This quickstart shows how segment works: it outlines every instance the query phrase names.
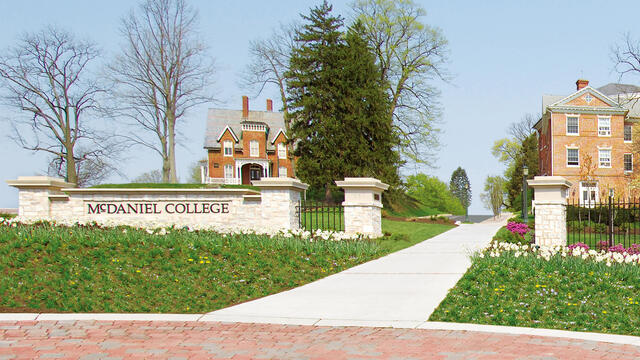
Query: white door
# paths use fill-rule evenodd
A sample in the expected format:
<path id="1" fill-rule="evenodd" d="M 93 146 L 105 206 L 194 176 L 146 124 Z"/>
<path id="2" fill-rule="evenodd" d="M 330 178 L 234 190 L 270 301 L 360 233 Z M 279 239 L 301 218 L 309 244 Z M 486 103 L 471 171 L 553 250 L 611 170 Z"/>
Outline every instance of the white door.
<path id="1" fill-rule="evenodd" d="M 598 203 L 599 201 L 598 182 L 580 182 L 580 201 L 581 205 L 591 207 Z"/>

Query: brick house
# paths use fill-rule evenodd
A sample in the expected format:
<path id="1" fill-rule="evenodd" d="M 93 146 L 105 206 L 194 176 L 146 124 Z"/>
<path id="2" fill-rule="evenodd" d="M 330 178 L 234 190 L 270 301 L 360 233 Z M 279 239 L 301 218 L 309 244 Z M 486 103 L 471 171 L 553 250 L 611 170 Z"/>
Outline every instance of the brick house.
<path id="1" fill-rule="evenodd" d="M 543 95 L 542 100 L 542 118 L 533 126 L 538 133 L 539 167 L 540 175 L 565 177 L 575 185 L 569 190 L 569 195 L 572 200 L 578 200 L 582 203 L 596 202 L 608 196 L 609 190 L 613 189 L 616 195 L 625 197 L 631 195 L 632 190 L 630 185 L 638 160 L 632 150 L 634 125 L 640 118 L 640 106 L 636 101 L 640 96 L 640 88 L 632 85 L 610 84 L 597 89 L 590 87 L 588 80 L 577 80 L 576 91 L 569 95 Z"/>
<path id="2" fill-rule="evenodd" d="M 284 118 L 283 113 L 273 111 L 272 100 L 267 100 L 267 111 L 249 111 L 249 102 L 247 96 L 242 96 L 242 110 L 212 109 L 208 110 L 204 148 L 206 149 L 208 162 L 203 175 L 206 183 L 235 184 L 250 184 L 252 180 L 258 180 L 264 177 L 294 177 L 290 155 L 290 145 L 286 144 L 287 138 L 285 131 Z"/>

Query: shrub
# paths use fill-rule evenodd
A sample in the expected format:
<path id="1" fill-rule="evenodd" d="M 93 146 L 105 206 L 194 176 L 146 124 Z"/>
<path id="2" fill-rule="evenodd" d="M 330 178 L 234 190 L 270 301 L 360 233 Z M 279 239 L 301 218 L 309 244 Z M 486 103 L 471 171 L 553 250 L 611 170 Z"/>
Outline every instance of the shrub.
<path id="1" fill-rule="evenodd" d="M 573 221 L 568 221 L 568 230 L 571 232 L 576 232 L 583 231 L 587 225 L 587 222 L 583 221 L 571 220 Z"/>
<path id="2" fill-rule="evenodd" d="M 505 227 L 501 227 L 497 232 L 493 239 L 498 241 L 512 243 L 526 245 L 524 244 L 529 244 L 530 240 L 525 239 L 524 237 L 518 234 L 512 232 Z"/>
<path id="3" fill-rule="evenodd" d="M 593 232 L 598 233 L 605 233 L 607 230 L 607 225 L 604 223 L 594 223 L 593 222 L 592 227 Z"/>
<path id="4" fill-rule="evenodd" d="M 407 177 L 407 194 L 417 199 L 429 207 L 438 209 L 443 212 L 458 215 L 464 214 L 465 210 L 460 202 L 450 191 L 447 184 L 435 177 L 428 176 L 424 174 L 418 174 Z"/>
<path id="5" fill-rule="evenodd" d="M 530 230 L 527 224 L 522 223 L 518 222 L 508 222 L 506 228 L 513 233 L 518 235 L 523 236 Z"/>

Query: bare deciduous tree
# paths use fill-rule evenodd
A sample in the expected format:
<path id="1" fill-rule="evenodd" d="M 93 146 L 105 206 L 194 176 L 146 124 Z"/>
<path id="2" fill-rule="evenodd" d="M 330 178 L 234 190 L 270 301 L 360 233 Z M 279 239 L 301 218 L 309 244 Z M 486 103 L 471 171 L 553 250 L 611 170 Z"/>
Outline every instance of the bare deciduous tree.
<path id="1" fill-rule="evenodd" d="M 51 166 L 58 169 L 56 173 L 64 176 L 67 181 L 81 185 L 96 179 L 85 163 L 90 162 L 100 162 L 106 165 L 106 160 L 114 151 L 109 146 L 110 142 L 90 124 L 91 114 L 98 107 L 97 98 L 104 90 L 88 70 L 89 64 L 100 55 L 97 48 L 92 42 L 76 40 L 69 32 L 52 27 L 48 27 L 38 32 L 23 35 L 16 46 L 8 49 L 0 59 L 0 79 L 4 87 L 3 100 L 10 106 L 30 115 L 27 120 L 16 119 L 12 121 L 14 132 L 13 139 L 22 147 L 29 150 L 50 153 L 52 157 Z"/>
<path id="2" fill-rule="evenodd" d="M 510 124 L 508 131 L 509 134 L 520 144 L 532 134 L 535 132 L 533 127 L 538 120 L 540 119 L 540 115 L 536 116 L 532 114 L 528 113 L 523 116 L 519 122 L 515 122 Z"/>
<path id="3" fill-rule="evenodd" d="M 249 52 L 251 60 L 247 67 L 242 75 L 242 85 L 247 88 L 257 90 L 257 96 L 261 93 L 267 85 L 275 86 L 278 90 L 282 102 L 285 122 L 285 130 L 289 133 L 289 115 L 287 105 L 287 90 L 286 79 L 283 74 L 289 69 L 289 61 L 292 49 L 295 47 L 295 36 L 296 24 L 287 24 L 275 29 L 268 38 L 252 40 L 249 44 Z"/>
<path id="4" fill-rule="evenodd" d="M 147 0 L 142 3 L 138 12 L 133 11 L 122 20 L 121 32 L 125 40 L 124 48 L 108 68 L 115 85 L 113 93 L 118 101 L 117 114 L 129 119 L 136 127 L 130 136 L 133 141 L 158 153 L 162 159 L 162 173 L 164 182 L 177 182 L 176 161 L 175 149 L 176 145 L 176 124 L 184 115 L 187 110 L 197 105 L 213 100 L 208 92 L 214 70 L 213 63 L 206 55 L 206 48 L 196 37 L 197 11 L 188 5 L 185 0 Z"/>
<path id="5" fill-rule="evenodd" d="M 369 42 L 376 54 L 382 70 L 382 79 L 387 82 L 392 104 L 390 114 L 396 129 L 401 137 L 400 149 L 404 155 L 415 161 L 429 165 L 439 144 L 439 131 L 436 127 L 437 119 L 440 113 L 437 99 L 439 92 L 431 83 L 434 78 L 448 80 L 444 69 L 448 52 L 446 40 L 439 29 L 431 27 L 421 22 L 421 18 L 426 14 L 425 10 L 410 0 L 395 1 L 391 0 L 357 0 L 352 6 L 357 18 L 365 26 Z"/>

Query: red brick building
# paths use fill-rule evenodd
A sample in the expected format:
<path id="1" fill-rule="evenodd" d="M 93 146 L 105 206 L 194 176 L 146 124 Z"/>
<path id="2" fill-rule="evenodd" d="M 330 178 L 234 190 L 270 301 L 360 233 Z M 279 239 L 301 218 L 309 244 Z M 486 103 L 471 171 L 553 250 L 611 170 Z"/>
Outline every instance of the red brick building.
<path id="1" fill-rule="evenodd" d="M 640 107 L 636 100 L 640 97 L 640 88 L 631 85 L 609 84 L 597 89 L 590 87 L 588 80 L 577 80 L 576 91 L 569 95 L 544 95 L 542 99 L 542 117 L 534 126 L 538 133 L 540 174 L 550 176 L 563 176 L 574 184 L 569 193 L 570 197 L 583 203 L 594 202 L 608 195 L 611 188 L 618 196 L 628 196 L 632 193 L 631 181 L 634 177 L 638 160 L 632 150 L 633 141 L 635 137 L 633 127 L 640 118 Z"/>
<path id="2" fill-rule="evenodd" d="M 266 111 L 250 111 L 248 97 L 242 96 L 242 110 L 209 109 L 208 114 L 204 148 L 208 151 L 208 163 L 205 173 L 206 182 L 211 183 L 236 184 L 250 184 L 252 180 L 258 180 L 263 177 L 293 177 L 293 172 L 290 154 L 290 145 L 286 144 L 287 138 L 285 131 L 284 118 L 283 113 L 273 111 L 272 100 L 267 100 Z"/>

